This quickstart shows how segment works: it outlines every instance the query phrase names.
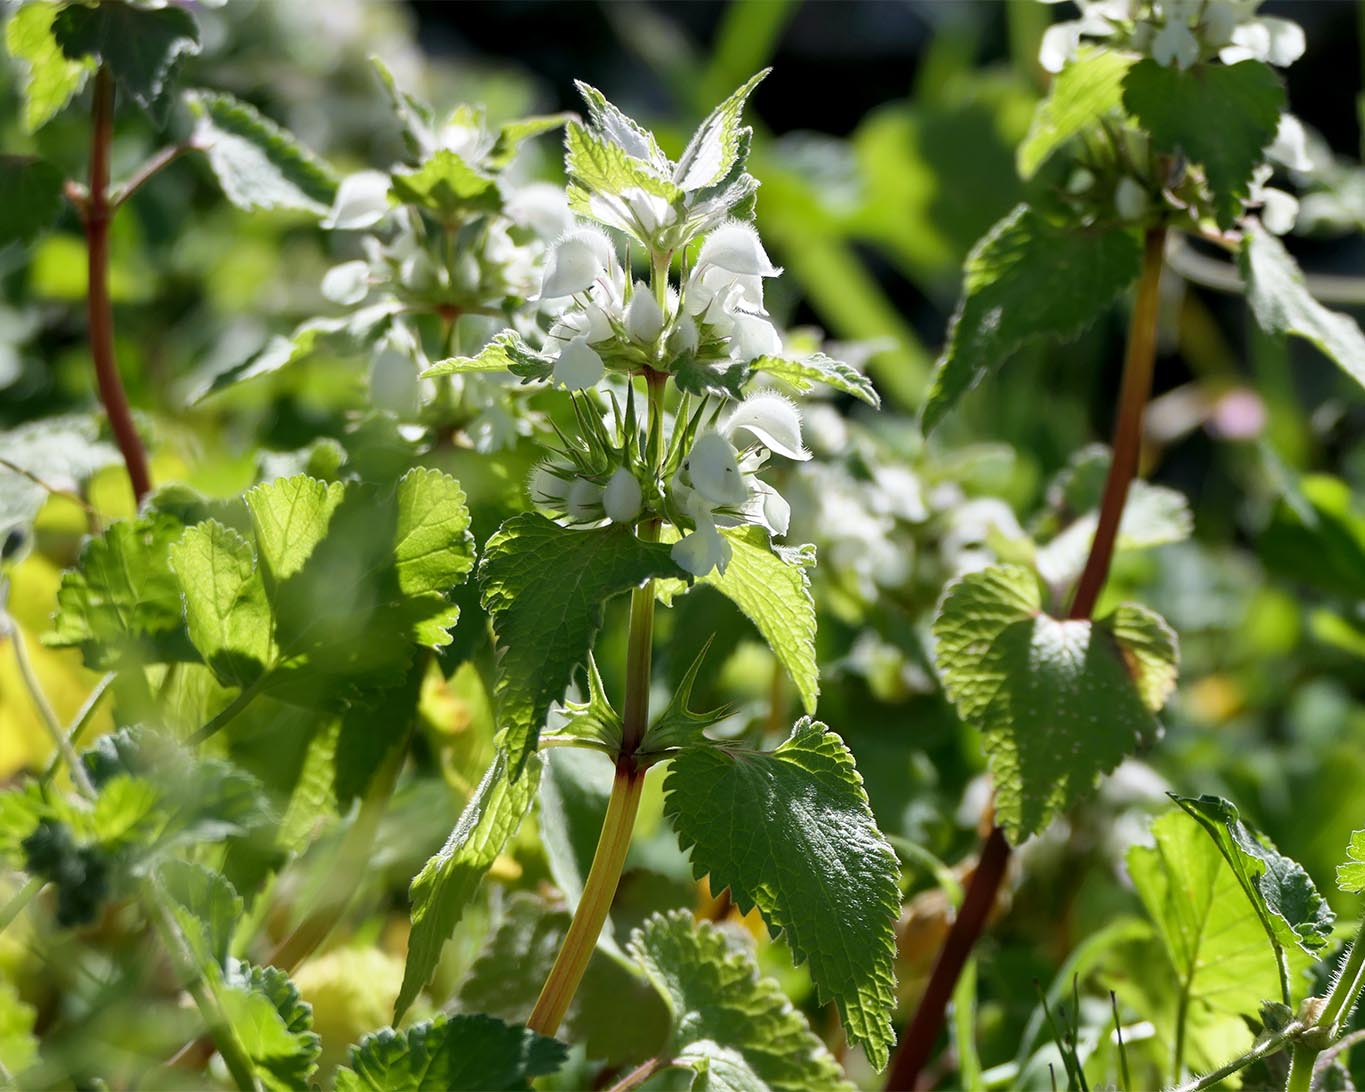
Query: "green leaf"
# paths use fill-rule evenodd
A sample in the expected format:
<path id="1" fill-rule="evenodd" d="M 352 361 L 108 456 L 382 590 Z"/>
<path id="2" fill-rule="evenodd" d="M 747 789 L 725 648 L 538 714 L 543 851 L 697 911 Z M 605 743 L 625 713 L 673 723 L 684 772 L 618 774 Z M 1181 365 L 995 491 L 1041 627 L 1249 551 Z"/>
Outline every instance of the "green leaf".
<path id="1" fill-rule="evenodd" d="M 170 567 L 170 550 L 185 528 L 176 518 L 155 512 L 138 519 L 117 522 L 83 544 L 75 569 L 64 571 L 58 592 L 54 631 L 45 637 L 45 643 L 54 647 L 79 647 L 88 666 L 102 670 L 137 663 L 193 660 L 194 651 L 187 641 L 181 606 L 181 590 Z"/>
<path id="2" fill-rule="evenodd" d="M 287 1092 L 310 1087 L 310 1079 L 317 1070 L 321 1047 L 320 1037 L 312 1030 L 312 1007 L 301 1000 L 298 990 L 285 973 L 274 967 L 264 968 L 235 961 L 222 992 L 223 1008 L 243 1048 L 252 1061 L 258 1078 L 268 1092 Z"/>
<path id="3" fill-rule="evenodd" d="M 517 892 L 505 901 L 503 913 L 461 985 L 458 999 L 462 1011 L 483 1013 L 513 1022 L 523 1021 L 530 1012 L 560 950 L 572 917 L 567 910 L 529 892 Z M 598 944 L 563 1022 L 564 1036 L 583 1045 L 588 1057 L 616 1067 L 636 1065 L 664 1051 L 670 1019 L 662 998 L 641 972 L 611 946 Z M 508 967 L 516 967 L 517 974 L 508 974 Z"/>
<path id="4" fill-rule="evenodd" d="M 1340 890 L 1352 893 L 1365 893 L 1365 830 L 1353 831 L 1350 839 L 1347 862 L 1337 866 L 1336 881 Z"/>
<path id="5" fill-rule="evenodd" d="M 58 4 L 38 0 L 25 3 L 10 17 L 5 28 L 5 41 L 8 52 L 23 68 L 24 129 L 30 133 L 35 132 L 60 112 L 81 89 L 95 66 L 90 59 L 71 60 L 65 55 L 53 35 L 53 20 L 61 9 Z"/>
<path id="6" fill-rule="evenodd" d="M 819 696 L 819 669 L 815 646 L 816 614 L 810 590 L 809 570 L 815 563 L 815 547 L 772 547 L 763 528 L 751 526 L 721 531 L 732 547 L 732 557 L 723 576 L 714 570 L 699 581 L 714 587 L 733 602 L 750 619 L 789 674 L 808 714 L 814 714 Z"/>
<path id="7" fill-rule="evenodd" d="M 334 199 L 338 183 L 332 169 L 305 147 L 291 134 L 260 114 L 254 107 L 227 94 L 196 91 L 186 97 L 197 120 L 192 143 L 205 152 L 225 194 L 234 205 L 245 210 L 289 208 L 325 215 Z"/>
<path id="8" fill-rule="evenodd" d="M 703 190 L 724 181 L 737 167 L 742 170 L 751 131 L 740 124 L 747 98 L 771 70 L 765 68 L 750 78 L 708 116 L 691 138 L 676 166 L 673 176 L 674 182 L 685 191 Z"/>
<path id="9" fill-rule="evenodd" d="M 1365 385 L 1365 335 L 1358 324 L 1349 316 L 1329 310 L 1311 296 L 1301 270 L 1278 238 L 1258 226 L 1248 224 L 1238 262 L 1247 290 L 1249 304 L 1258 324 L 1269 333 L 1298 336 L 1313 344 L 1359 384 Z"/>
<path id="10" fill-rule="evenodd" d="M 60 170 L 48 161 L 34 157 L 0 155 L 0 251 L 14 244 L 26 247 L 47 229 L 56 218 L 62 207 L 64 179 Z"/>
<path id="11" fill-rule="evenodd" d="M 946 692 L 963 720 L 982 731 L 997 794 L 997 817 L 1015 842 L 1042 830 L 1056 814 L 1089 793 L 1096 781 L 1142 744 L 1153 741 L 1158 730 L 1154 715 L 1175 685 L 1176 638 L 1157 614 L 1127 603 L 1099 621 L 1057 620 L 1043 614 L 1037 580 L 1031 572 L 1016 566 L 997 566 L 967 575 L 949 587 L 934 624 L 937 663 Z"/>
<path id="12" fill-rule="evenodd" d="M 548 380 L 552 375 L 555 362 L 554 358 L 530 348 L 516 331 L 506 330 L 496 335 L 475 357 L 455 357 L 435 362 L 421 374 L 421 378 L 430 378 L 444 375 L 509 371 L 526 382 L 533 380 Z"/>
<path id="13" fill-rule="evenodd" d="M 880 408 L 880 398 L 869 378 L 849 365 L 821 353 L 815 353 L 808 357 L 793 359 L 765 356 L 752 361 L 752 370 L 767 373 L 783 380 L 802 392 L 808 391 L 816 383 L 821 383 L 841 392 L 852 395 L 875 408 Z"/>
<path id="14" fill-rule="evenodd" d="M 947 345 L 938 363 L 930 393 L 922 413 L 923 429 L 929 433 L 968 391 L 1023 346 L 1042 338 L 1075 338 L 1138 277 L 1142 255 L 1136 234 L 1124 228 L 1072 229 L 1056 226 L 1027 205 L 1019 205 L 978 242 L 966 259 L 963 295 L 950 326 Z"/>
<path id="15" fill-rule="evenodd" d="M 589 653 L 587 669 L 588 694 L 586 702 L 566 700 L 562 703 L 562 723 L 554 725 L 553 735 L 558 738 L 572 740 L 579 746 L 595 748 L 614 757 L 619 753 L 624 731 L 622 718 L 609 701 L 595 659 Z"/>
<path id="16" fill-rule="evenodd" d="M 875 1068 L 884 1067 L 894 1036 L 891 1023 L 895 1008 L 895 924 L 899 911 L 899 868 L 895 855 L 876 826 L 851 755 L 841 739 L 822 724 L 803 717 L 776 751 L 760 753 L 709 745 L 684 750 L 672 760 L 665 786 L 665 809 L 698 878 L 709 873 L 712 891 L 728 889 L 743 914 L 757 906 L 772 934 L 783 933 L 797 963 L 806 962 L 821 999 L 835 999 L 850 1039 L 863 1045 Z"/>
<path id="17" fill-rule="evenodd" d="M 704 730 L 729 716 L 735 707 L 728 705 L 706 712 L 694 712 L 690 707 L 692 689 L 713 638 L 708 638 L 681 681 L 668 705 L 649 727 L 636 753 L 643 758 L 659 756 L 681 748 L 698 745 L 705 742 Z"/>
<path id="18" fill-rule="evenodd" d="M 1230 1055 L 1251 1046 L 1253 1036 L 1242 1017 L 1256 1013 L 1261 1000 L 1280 997 L 1277 962 L 1252 905 L 1241 893 L 1238 881 L 1218 850 L 1194 820 L 1181 811 L 1172 811 L 1153 822 L 1154 846 L 1133 846 L 1127 854 L 1128 870 L 1138 894 L 1156 927 L 1178 991 L 1173 1013 L 1161 1013 L 1157 1024 L 1164 1040 L 1197 1042 L 1191 1028 L 1202 1024 L 1206 1035 L 1217 1037 Z M 1187 1049 L 1185 1063 L 1201 1067 L 1227 1059 L 1200 1057 Z M 1155 972 L 1148 963 L 1143 975 L 1149 979 Z"/>
<path id="19" fill-rule="evenodd" d="M 495 690 L 499 723 L 515 778 L 536 746 L 552 703 L 561 700 L 577 669 L 585 662 L 602 623 L 605 601 L 657 577 L 684 578 L 686 573 L 671 559 L 669 546 L 641 541 L 626 527 L 617 525 L 591 530 L 568 529 L 534 513 L 511 517 L 487 543 L 478 569 L 484 608 L 489 611 L 500 649 Z"/>
<path id="20" fill-rule="evenodd" d="M 632 155 L 617 143 L 601 138 L 585 127 L 571 121 L 566 128 L 566 148 L 565 169 L 572 182 L 576 184 L 578 197 L 575 201 L 575 186 L 570 188 L 570 205 L 582 214 L 593 215 L 587 205 L 588 195 L 619 195 L 628 190 L 638 188 L 649 194 L 665 198 L 671 203 L 682 200 L 683 192 L 677 185 L 663 177 L 642 160 Z"/>
<path id="21" fill-rule="evenodd" d="M 653 915 L 631 936 L 630 951 L 668 1001 L 672 1016 L 670 1055 L 676 1062 L 696 1068 L 701 1078 L 692 1084 L 693 1092 L 708 1089 L 741 1092 L 815 1092 L 852 1090 L 839 1065 L 774 980 L 760 977 L 752 955 L 735 950 L 721 931 L 707 922 L 694 922 L 691 913 L 678 911 Z M 734 1055 L 742 1062 L 740 1081 L 730 1077 Z"/>
<path id="22" fill-rule="evenodd" d="M 163 862 L 156 872 L 157 887 L 164 894 L 199 967 L 224 968 L 227 963 L 233 934 L 243 914 L 243 902 L 230 882 L 222 875 L 190 861 L 171 859 Z"/>
<path id="23" fill-rule="evenodd" d="M 1054 78 L 1047 98 L 1038 105 L 1028 134 L 1017 150 L 1017 165 L 1020 175 L 1026 179 L 1032 177 L 1048 158 L 1069 140 L 1100 122 L 1104 117 L 1122 106 L 1124 78 L 1134 63 L 1134 58 L 1116 50 L 1084 45 L 1073 60 Z"/>
<path id="24" fill-rule="evenodd" d="M 533 760 L 520 778 L 513 780 L 507 752 L 499 751 L 440 851 L 428 860 L 411 884 L 412 923 L 402 986 L 395 1005 L 395 1022 L 401 1018 L 435 970 L 440 954 L 487 870 L 519 827 L 535 796 L 540 771 L 539 760 Z"/>
<path id="25" fill-rule="evenodd" d="M 500 127 L 494 146 L 483 161 L 488 170 L 501 170 L 511 163 L 523 142 L 563 126 L 575 118 L 574 114 L 565 112 L 551 115 L 532 116 L 505 123 Z"/>
<path id="26" fill-rule="evenodd" d="M 744 395 L 743 387 L 752 378 L 753 366 L 746 361 L 727 361 L 715 362 L 698 360 L 695 356 L 689 355 L 675 360 L 670 366 L 675 383 L 680 391 L 698 395 L 713 395 L 721 398 L 742 399 Z"/>
<path id="27" fill-rule="evenodd" d="M 389 1028 L 368 1035 L 350 1050 L 350 1065 L 337 1070 L 335 1092 L 425 1092 L 434 1088 L 452 1092 L 498 1092 L 529 1089 L 530 1079 L 555 1073 L 566 1059 L 567 1049 L 557 1041 L 486 1015 L 439 1016 L 399 1032 Z"/>
<path id="28" fill-rule="evenodd" d="M 1254 168 L 1262 161 L 1264 150 L 1275 136 L 1286 97 L 1279 79 L 1266 63 L 1249 59 L 1230 65 L 1202 63 L 1185 70 L 1146 58 L 1132 66 L 1123 80 L 1123 104 L 1149 134 L 1157 152 L 1182 155 L 1203 168 L 1214 201 L 1218 223 L 1225 228 L 1232 227 L 1240 215 Z"/>
<path id="29" fill-rule="evenodd" d="M 7 976 L 0 980 L 0 1063 L 6 1072 L 20 1078 L 24 1072 L 39 1061 L 38 1039 L 34 1034 L 37 1015 L 36 1010 L 20 998 L 17 985 Z"/>
<path id="30" fill-rule="evenodd" d="M 0 450 L 8 462 L 52 488 L 80 487 L 100 468 L 121 461 L 115 446 L 99 439 L 99 429 L 93 418 L 81 415 L 60 415 L 41 419 L 0 433 Z M 38 514 L 50 495 L 49 490 L 25 475 L 5 466 L 0 466 L 0 545 L 16 531 L 27 537 Z"/>
<path id="31" fill-rule="evenodd" d="M 472 214 L 500 211 L 502 204 L 502 197 L 496 181 L 468 164 L 457 154 L 447 149 L 439 149 L 418 168 L 412 170 L 398 169 L 393 172 L 391 194 L 401 202 L 429 210 L 445 223 L 453 223 Z"/>
<path id="32" fill-rule="evenodd" d="M 68 59 L 79 61 L 91 56 L 107 67 L 121 89 L 127 92 L 160 126 L 169 109 L 169 86 L 180 59 L 199 53 L 199 33 L 194 19 L 186 9 L 171 5 L 160 8 L 136 7 L 121 0 L 102 0 L 98 5 L 68 4 L 55 15 L 52 26 L 54 36 Z"/>
<path id="33" fill-rule="evenodd" d="M 582 81 L 574 82 L 587 107 L 592 128 L 598 136 L 622 149 L 627 155 L 645 162 L 658 171 L 666 171 L 670 165 L 652 133 L 607 100 L 600 91 Z"/>
<path id="34" fill-rule="evenodd" d="M 1172 795 L 1175 802 L 1194 818 L 1212 838 L 1254 907 L 1273 944 L 1286 948 L 1296 946 L 1311 956 L 1325 947 L 1331 938 L 1334 915 L 1306 872 L 1297 862 L 1280 854 L 1266 836 L 1243 821 L 1234 804 L 1215 796 L 1205 795 L 1195 798 Z"/>

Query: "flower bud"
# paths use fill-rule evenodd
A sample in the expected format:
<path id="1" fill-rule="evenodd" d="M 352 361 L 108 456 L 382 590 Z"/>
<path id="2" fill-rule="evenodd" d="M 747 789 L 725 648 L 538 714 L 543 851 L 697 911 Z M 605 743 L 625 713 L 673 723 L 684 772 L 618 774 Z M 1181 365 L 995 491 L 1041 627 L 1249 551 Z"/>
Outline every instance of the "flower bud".
<path id="1" fill-rule="evenodd" d="M 369 266 L 365 260 L 355 260 L 342 263 L 331 268 L 325 275 L 321 284 L 322 295 L 331 302 L 344 306 L 358 304 L 369 292 Z"/>
<path id="2" fill-rule="evenodd" d="M 1114 195 L 1115 206 L 1120 218 L 1126 221 L 1135 221 L 1144 216 L 1149 207 L 1149 197 L 1143 186 L 1136 180 L 1125 175 L 1117 184 Z"/>
<path id="3" fill-rule="evenodd" d="M 572 520 L 589 521 L 600 519 L 602 515 L 603 488 L 588 479 L 578 478 L 570 484 L 566 499 L 566 513 Z"/>
<path id="4" fill-rule="evenodd" d="M 707 236 L 699 255 L 698 266 L 709 264 L 737 274 L 773 277 L 782 271 L 771 264 L 754 227 L 736 220 L 722 225 Z"/>
<path id="5" fill-rule="evenodd" d="M 662 331 L 664 318 L 661 308 L 650 289 L 641 282 L 636 281 L 630 302 L 625 310 L 624 323 L 627 332 L 634 341 L 644 344 L 653 343 Z"/>
<path id="6" fill-rule="evenodd" d="M 591 348 L 585 335 L 579 335 L 571 340 L 561 351 L 554 365 L 553 378 L 571 390 L 581 390 L 593 387 L 603 377 L 605 366 L 599 354 Z"/>
<path id="7" fill-rule="evenodd" d="M 614 472 L 606 485 L 603 495 L 603 504 L 607 517 L 616 523 L 632 523 L 640 514 L 643 498 L 641 485 L 634 475 L 624 466 Z"/>
<path id="8" fill-rule="evenodd" d="M 736 450 L 731 443 L 718 433 L 710 431 L 698 437 L 684 465 L 690 477 L 693 489 L 712 505 L 741 505 L 747 497 L 747 490 L 738 467 Z"/>
<path id="9" fill-rule="evenodd" d="M 550 254 L 542 284 L 541 298 L 555 298 L 569 296 L 589 289 L 606 270 L 612 255 L 609 241 L 598 232 L 585 230 L 571 233 L 556 243 Z"/>
<path id="10" fill-rule="evenodd" d="M 389 193 L 391 180 L 388 174 L 375 170 L 364 170 L 348 176 L 339 184 L 332 206 L 322 223 L 323 228 L 338 230 L 359 230 L 375 225 L 390 210 Z"/>

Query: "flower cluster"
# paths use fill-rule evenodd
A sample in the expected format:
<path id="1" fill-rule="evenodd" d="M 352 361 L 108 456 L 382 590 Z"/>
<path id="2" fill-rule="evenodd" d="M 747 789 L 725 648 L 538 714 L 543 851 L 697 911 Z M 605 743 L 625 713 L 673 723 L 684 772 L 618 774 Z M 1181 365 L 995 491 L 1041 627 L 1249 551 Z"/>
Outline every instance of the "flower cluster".
<path id="1" fill-rule="evenodd" d="M 1115 47 L 1146 54 L 1162 65 L 1186 69 L 1200 61 L 1216 56 L 1228 64 L 1252 57 L 1284 68 L 1302 56 L 1306 42 L 1301 27 L 1288 19 L 1256 14 L 1262 0 L 1075 0 L 1081 10 L 1081 18 L 1057 23 L 1044 34 L 1039 61 L 1047 71 L 1059 72 L 1076 54 L 1083 39 L 1102 39 Z M 1061 0 L 1043 0 L 1052 4 Z"/>

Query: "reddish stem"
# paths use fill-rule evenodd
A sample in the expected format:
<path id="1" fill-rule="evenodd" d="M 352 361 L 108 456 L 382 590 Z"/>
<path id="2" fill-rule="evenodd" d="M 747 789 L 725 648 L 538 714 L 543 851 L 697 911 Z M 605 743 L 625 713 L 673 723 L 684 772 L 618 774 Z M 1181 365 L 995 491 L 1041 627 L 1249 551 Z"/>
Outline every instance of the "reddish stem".
<path id="1" fill-rule="evenodd" d="M 88 334 L 100 396 L 126 467 L 136 502 L 140 502 L 151 489 L 151 480 L 144 448 L 135 426 L 119 373 L 115 354 L 112 305 L 109 293 L 109 228 L 114 209 L 109 202 L 110 149 L 113 124 L 114 88 L 107 70 L 101 68 L 95 76 L 93 99 L 93 126 L 89 191 L 84 210 L 88 260 Z"/>
<path id="2" fill-rule="evenodd" d="M 1108 576 L 1118 531 L 1129 488 L 1138 471 L 1143 413 L 1150 394 L 1155 357 L 1160 275 L 1164 258 L 1165 229 L 1153 226 L 1145 233 L 1142 271 L 1130 324 L 1112 447 L 1113 455 L 1104 491 L 1096 534 L 1067 617 L 1088 620 Z M 908 1092 L 915 1089 L 945 1023 L 946 1011 L 958 980 L 996 902 L 1011 851 L 1002 828 L 994 826 L 983 846 L 980 859 L 965 893 L 962 904 L 937 959 L 923 995 L 892 1062 L 885 1087 L 890 1092 Z"/>

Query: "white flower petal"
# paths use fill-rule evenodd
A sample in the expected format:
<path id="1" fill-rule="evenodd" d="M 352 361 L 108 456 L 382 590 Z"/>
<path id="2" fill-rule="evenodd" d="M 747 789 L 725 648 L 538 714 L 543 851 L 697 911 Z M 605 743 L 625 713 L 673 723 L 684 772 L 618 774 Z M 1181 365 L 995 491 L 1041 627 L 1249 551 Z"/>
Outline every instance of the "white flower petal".
<path id="1" fill-rule="evenodd" d="M 686 535 L 673 545 L 670 552 L 673 559 L 679 566 L 695 576 L 705 576 L 714 569 L 723 575 L 732 556 L 732 549 L 729 543 L 711 523 L 699 523 L 696 530 Z"/>
<path id="2" fill-rule="evenodd" d="M 1131 177 L 1126 176 L 1121 179 L 1116 187 L 1114 197 L 1115 206 L 1120 218 L 1126 221 L 1134 221 L 1140 219 L 1147 211 L 1150 203 L 1147 191 L 1138 181 Z"/>
<path id="3" fill-rule="evenodd" d="M 1247 55 L 1279 67 L 1287 67 L 1303 55 L 1306 45 L 1304 32 L 1298 24 L 1286 19 L 1271 17 L 1259 17 L 1244 22 L 1234 30 L 1231 36 L 1233 48 L 1241 47 Z"/>
<path id="4" fill-rule="evenodd" d="M 737 221 L 731 221 L 720 226 L 707 236 L 702 246 L 698 260 L 698 266 L 712 265 L 736 274 L 771 277 L 779 275 L 781 270 L 773 265 L 765 252 L 756 230 L 751 225 Z"/>
<path id="5" fill-rule="evenodd" d="M 567 235 L 555 244 L 548 259 L 541 290 L 541 298 L 556 298 L 573 295 L 587 290 L 605 273 L 612 257 L 609 241 L 600 233 L 584 230 Z"/>
<path id="6" fill-rule="evenodd" d="M 1039 64 L 1046 71 L 1053 73 L 1060 73 L 1068 61 L 1074 57 L 1079 46 L 1081 28 L 1079 21 L 1068 21 L 1054 24 L 1048 27 L 1042 37 L 1039 55 Z"/>
<path id="7" fill-rule="evenodd" d="M 354 260 L 332 267 L 325 275 L 321 284 L 322 295 L 330 301 L 345 306 L 356 304 L 365 298 L 369 289 L 369 264 L 363 260 Z"/>
<path id="8" fill-rule="evenodd" d="M 773 325 L 767 319 L 742 312 L 736 312 L 733 317 L 732 352 L 741 360 L 752 360 L 762 356 L 779 355 L 782 351 L 781 339 Z"/>
<path id="9" fill-rule="evenodd" d="M 1268 158 L 1291 170 L 1300 171 L 1310 171 L 1313 165 L 1307 149 L 1307 136 L 1301 121 L 1292 114 L 1282 114 L 1275 137 L 1266 153 Z"/>
<path id="10" fill-rule="evenodd" d="M 645 344 L 651 344 L 657 339 L 662 330 L 664 322 L 664 315 L 652 291 L 642 282 L 636 281 L 631 300 L 625 311 L 624 324 L 627 332 L 633 340 Z"/>
<path id="11" fill-rule="evenodd" d="M 602 501 L 606 514 L 614 523 L 631 523 L 639 516 L 642 506 L 642 488 L 636 477 L 624 466 L 614 472 L 604 490 Z"/>
<path id="12" fill-rule="evenodd" d="M 586 336 L 581 335 L 572 339 L 561 351 L 554 365 L 553 379 L 571 390 L 581 390 L 593 387 L 603 376 L 606 367 L 599 354 L 589 346 Z"/>
<path id="13" fill-rule="evenodd" d="M 1200 52 L 1199 41 L 1189 26 L 1181 21 L 1169 20 L 1157 33 L 1151 42 L 1151 57 L 1165 67 L 1175 66 L 1183 71 L 1198 61 Z"/>
<path id="14" fill-rule="evenodd" d="M 1292 195 L 1274 188 L 1265 188 L 1259 193 L 1262 202 L 1261 221 L 1266 229 L 1277 236 L 1289 233 L 1293 228 L 1297 219 L 1299 208 L 1299 201 Z"/>
<path id="15" fill-rule="evenodd" d="M 375 225 L 390 209 L 388 194 L 392 180 L 386 173 L 374 170 L 366 170 L 347 176 L 339 185 L 330 211 L 321 223 L 324 228 L 339 230 L 359 230 Z"/>
<path id="16" fill-rule="evenodd" d="M 601 520 L 603 513 L 603 488 L 590 480 L 577 478 L 570 485 L 567 494 L 565 507 L 567 516 L 576 521 L 590 521 Z"/>
<path id="17" fill-rule="evenodd" d="M 766 447 L 777 453 L 798 461 L 808 460 L 811 456 L 802 444 L 800 412 L 792 402 L 776 392 L 760 392 L 747 398 L 732 411 L 725 424 L 725 430 L 732 438 L 738 431 L 747 431 Z"/>
<path id="18" fill-rule="evenodd" d="M 737 461 L 737 453 L 730 441 L 716 432 L 708 431 L 698 437 L 684 464 L 696 493 L 712 505 L 738 506 L 744 503 L 748 494 Z"/>

